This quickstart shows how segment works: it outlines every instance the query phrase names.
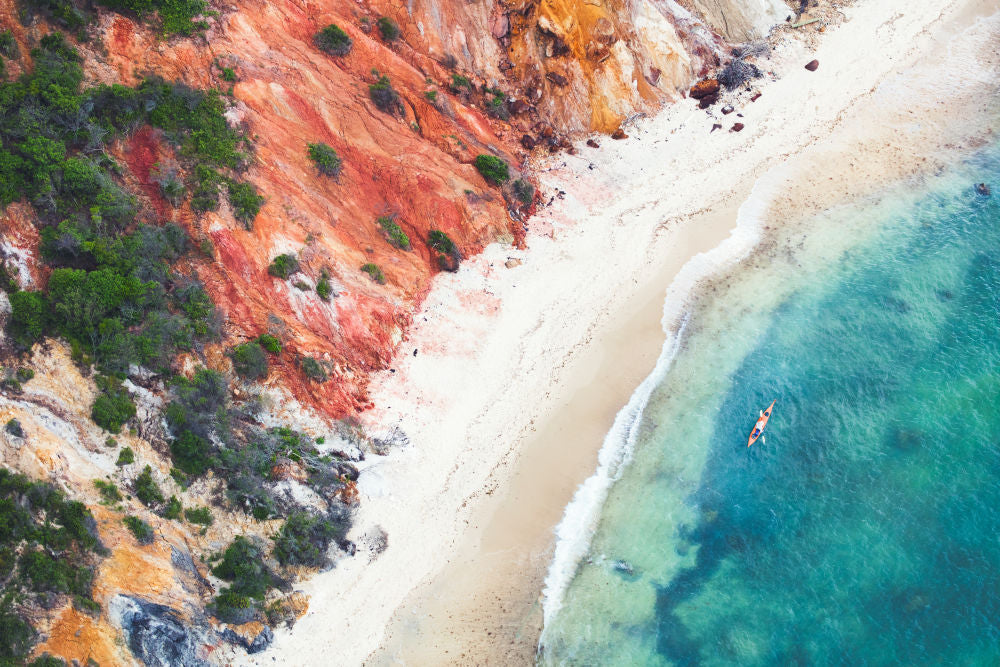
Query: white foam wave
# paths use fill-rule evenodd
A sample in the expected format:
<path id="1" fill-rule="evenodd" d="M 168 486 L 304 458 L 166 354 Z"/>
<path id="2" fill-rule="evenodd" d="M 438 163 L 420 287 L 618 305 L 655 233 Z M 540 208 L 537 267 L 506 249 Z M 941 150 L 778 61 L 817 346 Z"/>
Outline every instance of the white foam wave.
<path id="1" fill-rule="evenodd" d="M 633 393 L 628 402 L 619 412 L 601 447 L 596 472 L 579 486 L 556 528 L 556 549 L 544 583 L 543 628 L 539 643 L 539 650 L 545 645 L 546 633 L 553 619 L 562 606 L 565 593 L 576 573 L 580 562 L 587 553 L 600 516 L 601 509 L 613 484 L 619 479 L 631 459 L 644 412 L 653 391 L 664 379 L 679 348 L 690 313 L 691 298 L 697 285 L 705 279 L 720 274 L 745 259 L 759 242 L 769 205 L 787 175 L 786 165 L 770 170 L 756 182 L 749 196 L 739 208 L 735 228 L 723 243 L 710 251 L 696 255 L 685 264 L 667 289 L 662 320 L 666 340 L 654 368 Z"/>

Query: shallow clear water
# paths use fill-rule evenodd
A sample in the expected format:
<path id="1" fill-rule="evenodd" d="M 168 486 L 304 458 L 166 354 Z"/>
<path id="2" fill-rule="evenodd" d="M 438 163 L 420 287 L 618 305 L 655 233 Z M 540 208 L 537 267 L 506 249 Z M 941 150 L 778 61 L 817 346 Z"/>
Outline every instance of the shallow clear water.
<path id="1" fill-rule="evenodd" d="M 740 268 L 739 280 L 718 280 L 691 318 L 681 351 L 647 407 L 633 461 L 609 494 L 587 561 L 581 564 L 552 623 L 545 630 L 542 664 L 872 664 L 995 664 L 1000 654 L 1000 147 L 994 147 L 935 177 L 834 213 L 770 243 L 762 258 Z M 778 400 L 763 443 L 745 447 L 757 413 L 774 399 Z M 971 184 L 992 181 L 993 198 L 978 197 Z"/>

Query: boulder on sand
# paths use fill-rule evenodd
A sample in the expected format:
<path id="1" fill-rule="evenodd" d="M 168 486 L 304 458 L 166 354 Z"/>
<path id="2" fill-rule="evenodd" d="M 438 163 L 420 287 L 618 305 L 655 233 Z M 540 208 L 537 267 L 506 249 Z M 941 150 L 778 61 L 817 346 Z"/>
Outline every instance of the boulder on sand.
<path id="1" fill-rule="evenodd" d="M 819 61 L 814 59 L 805 65 L 805 69 L 809 71 L 816 71 L 819 65 Z"/>
<path id="2" fill-rule="evenodd" d="M 720 88 L 719 80 L 712 78 L 714 79 L 705 79 L 695 84 L 689 91 L 689 96 L 693 99 L 701 100 L 701 99 L 711 95 L 717 95 Z"/>

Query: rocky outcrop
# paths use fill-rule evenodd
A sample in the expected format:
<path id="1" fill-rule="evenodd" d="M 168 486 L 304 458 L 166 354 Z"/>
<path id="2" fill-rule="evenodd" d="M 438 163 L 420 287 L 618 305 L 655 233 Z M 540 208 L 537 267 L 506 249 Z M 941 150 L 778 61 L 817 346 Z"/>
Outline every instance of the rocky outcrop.
<path id="1" fill-rule="evenodd" d="M 140 598 L 117 594 L 108 604 L 108 611 L 114 623 L 119 626 L 133 655 L 149 667 L 201 667 L 209 665 L 202 653 L 202 642 L 192 629 L 184 625 L 179 614 L 169 607 L 149 602 Z"/>

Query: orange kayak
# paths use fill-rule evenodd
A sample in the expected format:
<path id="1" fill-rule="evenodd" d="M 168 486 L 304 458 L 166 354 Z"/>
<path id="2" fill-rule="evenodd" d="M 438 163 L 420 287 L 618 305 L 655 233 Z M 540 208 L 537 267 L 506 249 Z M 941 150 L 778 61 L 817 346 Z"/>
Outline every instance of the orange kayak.
<path id="1" fill-rule="evenodd" d="M 767 409 L 762 413 L 749 437 L 748 444 L 749 448 L 756 440 L 762 436 L 765 427 L 771 415 L 776 399 L 775 399 Z"/>

